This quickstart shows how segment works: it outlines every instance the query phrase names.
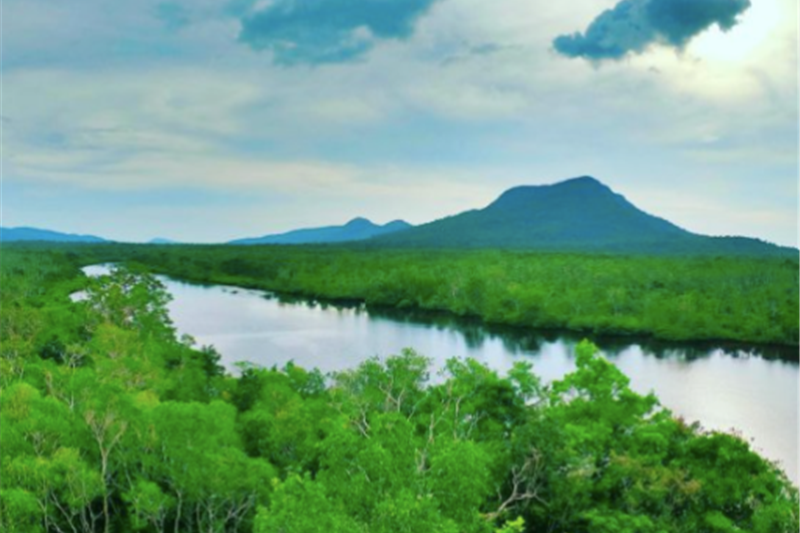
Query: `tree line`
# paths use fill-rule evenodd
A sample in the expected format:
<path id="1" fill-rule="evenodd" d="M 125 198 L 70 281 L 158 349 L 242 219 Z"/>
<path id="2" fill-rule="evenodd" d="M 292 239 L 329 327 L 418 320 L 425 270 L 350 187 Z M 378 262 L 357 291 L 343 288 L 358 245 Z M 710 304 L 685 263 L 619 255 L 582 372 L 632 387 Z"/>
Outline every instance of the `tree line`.
<path id="1" fill-rule="evenodd" d="M 341 246 L 170 246 L 102 245 L 77 248 L 85 261 L 139 262 L 152 271 L 196 282 L 230 284 L 311 298 L 364 302 L 371 307 L 430 310 L 477 318 L 486 323 L 534 328 L 563 329 L 594 335 L 634 335 L 674 341 L 732 341 L 790 346 L 798 346 L 800 328 L 799 259 L 782 257 L 672 256 L 549 253 L 489 250 L 375 250 Z"/>

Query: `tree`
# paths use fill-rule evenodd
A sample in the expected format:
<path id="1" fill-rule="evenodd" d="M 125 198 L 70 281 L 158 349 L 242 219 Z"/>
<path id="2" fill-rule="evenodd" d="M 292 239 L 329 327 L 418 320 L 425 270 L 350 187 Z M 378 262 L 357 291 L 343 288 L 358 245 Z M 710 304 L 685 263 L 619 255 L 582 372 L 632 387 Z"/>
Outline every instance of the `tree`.
<path id="1" fill-rule="evenodd" d="M 338 500 L 330 497 L 322 484 L 312 481 L 309 476 L 290 475 L 283 483 L 273 479 L 275 489 L 269 507 L 259 507 L 254 524 L 254 533 L 279 533 L 283 532 L 302 533 L 315 533 L 322 531 L 329 533 L 348 533 L 367 532 L 366 528 L 351 518 Z"/>
<path id="2" fill-rule="evenodd" d="M 90 314 L 90 321 L 96 326 L 105 323 L 112 324 L 123 329 L 136 331 L 144 338 L 152 337 L 166 342 L 174 339 L 175 333 L 167 312 L 167 305 L 171 297 L 159 280 L 146 272 L 135 272 L 124 267 L 114 266 L 109 275 L 102 275 L 91 279 L 86 290 L 86 301 Z"/>

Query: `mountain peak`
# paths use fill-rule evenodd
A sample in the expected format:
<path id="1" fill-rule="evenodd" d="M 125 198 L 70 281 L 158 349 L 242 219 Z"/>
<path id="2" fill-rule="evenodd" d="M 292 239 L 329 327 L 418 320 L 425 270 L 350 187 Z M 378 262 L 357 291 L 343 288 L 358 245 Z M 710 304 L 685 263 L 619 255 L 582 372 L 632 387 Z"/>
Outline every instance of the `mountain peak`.
<path id="1" fill-rule="evenodd" d="M 387 223 L 382 226 L 385 229 L 405 229 L 413 226 L 411 224 L 401 219 L 397 219 Z"/>
<path id="2" fill-rule="evenodd" d="M 366 218 L 362 217 L 356 217 L 351 220 L 345 224 L 345 227 L 349 228 L 372 227 L 376 225 L 373 222 Z"/>
<path id="3" fill-rule="evenodd" d="M 533 202 L 537 203 L 542 202 L 583 201 L 591 200 L 600 197 L 616 196 L 610 188 L 592 176 L 581 176 L 552 184 L 540 185 L 524 185 L 511 188 L 502 193 L 488 208 L 493 209 L 518 209 Z"/>
<path id="4" fill-rule="evenodd" d="M 592 176 L 581 176 L 552 184 L 519 186 L 506 190 L 497 199 L 484 209 L 469 211 L 386 237 L 385 242 L 399 243 L 404 242 L 417 246 L 430 246 L 591 250 L 613 250 L 663 246 L 679 240 L 689 241 L 695 238 L 690 233 L 664 220 L 641 211 L 623 197 Z"/>
<path id="5" fill-rule="evenodd" d="M 593 187 L 597 187 L 608 188 L 607 186 L 597 179 L 591 176 L 585 175 L 577 177 L 568 179 L 551 185 L 552 186 L 557 186 L 561 187 L 570 186 Z"/>

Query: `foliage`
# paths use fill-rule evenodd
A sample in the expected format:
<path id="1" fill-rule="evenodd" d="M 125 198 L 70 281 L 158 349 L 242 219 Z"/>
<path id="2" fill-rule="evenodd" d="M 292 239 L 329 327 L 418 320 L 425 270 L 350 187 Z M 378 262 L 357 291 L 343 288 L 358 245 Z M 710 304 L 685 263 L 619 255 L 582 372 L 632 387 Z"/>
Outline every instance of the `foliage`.
<path id="1" fill-rule="evenodd" d="M 239 378 L 222 373 L 215 351 L 177 339 L 166 312 L 167 296 L 152 275 L 124 268 L 89 282 L 77 268 L 91 256 L 33 247 L 3 249 L 0 342 L 0 530 L 12 532 L 309 532 L 313 531 L 466 533 L 727 531 L 786 532 L 798 530 L 798 492 L 776 466 L 758 456 L 736 435 L 703 432 L 672 417 L 653 397 L 633 393 L 626 377 L 587 341 L 576 347 L 576 370 L 553 384 L 542 384 L 529 364 L 519 363 L 504 377 L 472 360 L 452 359 L 441 376 L 430 376 L 427 358 L 411 350 L 327 376 L 292 365 L 269 369 L 241 364 Z M 72 302 L 69 293 L 89 286 L 86 299 Z M 276 276 L 285 276 L 297 265 L 276 267 Z M 469 289 L 491 300 L 478 284 Z M 526 267 L 510 258 L 505 266 Z M 160 264 L 170 266 L 170 251 Z"/>
<path id="2" fill-rule="evenodd" d="M 676 341 L 723 340 L 798 346 L 800 326 L 799 282 L 800 268 L 797 257 L 665 256 L 546 253 L 480 250 L 467 251 L 366 249 L 328 246 L 199 246 L 85 245 L 79 249 L 84 264 L 112 261 L 147 265 L 148 270 L 191 281 L 235 285 L 330 301 L 363 302 L 373 309 L 398 308 L 448 312 L 458 316 L 475 317 L 492 324 L 572 330 L 588 334 L 638 335 Z"/>

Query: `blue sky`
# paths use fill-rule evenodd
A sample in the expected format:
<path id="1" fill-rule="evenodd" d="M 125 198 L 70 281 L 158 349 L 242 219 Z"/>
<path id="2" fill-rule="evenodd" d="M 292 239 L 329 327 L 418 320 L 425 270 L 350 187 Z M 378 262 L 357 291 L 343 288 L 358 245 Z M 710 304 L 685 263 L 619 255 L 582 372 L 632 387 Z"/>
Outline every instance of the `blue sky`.
<path id="1" fill-rule="evenodd" d="M 783 244 L 797 245 L 798 156 L 796 3 L 790 0 L 573 0 L 566 2 L 523 0 L 135 0 L 126 1 L 3 0 L 3 162 L 2 225 L 29 225 L 136 242 L 158 236 L 196 242 L 210 242 L 341 222 L 362 215 L 381 223 L 400 217 L 416 224 L 487 204 L 511 185 L 550 183 L 589 173 L 646 210 L 696 232 L 755 236 Z"/>

